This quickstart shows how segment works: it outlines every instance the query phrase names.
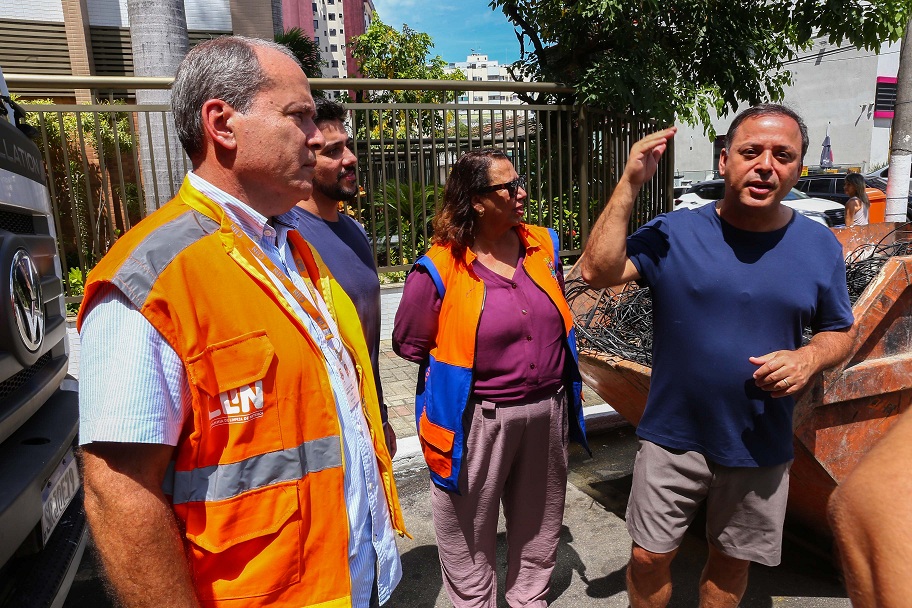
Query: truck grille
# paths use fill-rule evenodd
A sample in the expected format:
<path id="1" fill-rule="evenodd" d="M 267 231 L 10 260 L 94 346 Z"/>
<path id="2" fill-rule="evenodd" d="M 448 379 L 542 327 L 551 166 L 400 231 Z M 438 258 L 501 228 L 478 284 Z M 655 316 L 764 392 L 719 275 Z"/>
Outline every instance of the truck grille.
<path id="1" fill-rule="evenodd" d="M 30 367 L 22 370 L 1 383 L 0 384 L 0 401 L 2 401 L 19 390 L 24 385 L 36 374 L 50 362 L 52 353 L 48 352 L 42 356 Z"/>
<path id="2" fill-rule="evenodd" d="M 30 214 L 7 211 L 0 210 L 0 230 L 5 230 L 12 233 L 19 234 L 36 234 L 33 218 Z"/>

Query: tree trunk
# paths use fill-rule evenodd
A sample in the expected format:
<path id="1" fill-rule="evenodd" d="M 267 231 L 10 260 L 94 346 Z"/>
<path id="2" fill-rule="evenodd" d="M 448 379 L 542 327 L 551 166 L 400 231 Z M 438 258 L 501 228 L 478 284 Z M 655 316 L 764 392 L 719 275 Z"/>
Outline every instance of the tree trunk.
<path id="1" fill-rule="evenodd" d="M 174 76 L 179 64 L 189 49 L 185 12 L 183 0 L 128 0 L 127 4 L 130 27 L 135 76 Z M 150 213 L 173 197 L 180 185 L 189 163 L 178 141 L 172 114 L 170 112 L 139 113 L 140 150 L 146 213 Z M 136 90 L 138 104 L 168 105 L 170 101 L 170 90 Z"/>
<path id="2" fill-rule="evenodd" d="M 907 211 L 910 176 L 912 172 L 912 20 L 910 20 L 906 28 L 901 47 L 900 64 L 897 79 L 897 91 L 892 128 L 892 138 L 887 190 L 886 221 L 903 222 L 907 221 Z"/>

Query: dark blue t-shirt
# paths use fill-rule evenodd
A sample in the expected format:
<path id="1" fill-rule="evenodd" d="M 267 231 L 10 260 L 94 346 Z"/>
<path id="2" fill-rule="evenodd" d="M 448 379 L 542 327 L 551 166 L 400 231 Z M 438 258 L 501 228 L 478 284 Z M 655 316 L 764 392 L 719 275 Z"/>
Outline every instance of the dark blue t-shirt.
<path id="1" fill-rule="evenodd" d="M 712 461 L 725 466 L 772 466 L 793 459 L 792 424 L 793 397 L 774 398 L 756 386 L 752 375 L 757 368 L 747 358 L 800 347 L 803 328 L 810 325 L 814 332 L 842 329 L 851 326 L 853 317 L 848 297 L 842 249 L 832 232 L 796 212 L 786 226 L 773 232 L 748 232 L 731 226 L 719 217 L 712 203 L 695 210 L 683 210 L 656 217 L 627 239 L 627 254 L 652 292 L 654 329 L 652 379 L 646 407 L 637 435 L 667 448 L 698 451 Z"/>
<path id="2" fill-rule="evenodd" d="M 300 207 L 293 207 L 293 211 L 298 231 L 314 247 L 355 306 L 363 329 L 374 373 L 383 420 L 387 419 L 380 380 L 378 356 L 379 352 L 381 311 L 380 306 L 380 285 L 371 247 L 363 226 L 353 218 L 340 213 L 338 222 L 330 222 Z"/>

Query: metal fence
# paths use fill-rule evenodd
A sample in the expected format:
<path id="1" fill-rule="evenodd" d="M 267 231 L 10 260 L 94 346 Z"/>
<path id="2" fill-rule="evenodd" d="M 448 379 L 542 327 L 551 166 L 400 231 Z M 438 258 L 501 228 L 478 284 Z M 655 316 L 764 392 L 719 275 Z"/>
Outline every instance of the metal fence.
<path id="1" fill-rule="evenodd" d="M 554 228 L 560 237 L 562 256 L 578 256 L 592 226 L 623 170 L 630 145 L 651 130 L 648 123 L 580 106 L 536 104 L 384 103 L 348 103 L 352 148 L 358 159 L 359 196 L 344 207 L 366 227 L 380 272 L 403 271 L 430 246 L 432 216 L 453 162 L 466 151 L 481 147 L 501 148 L 528 182 L 526 221 Z M 99 104 L 81 105 L 23 100 L 23 105 L 40 134 L 39 145 L 46 161 L 61 258 L 66 266 L 68 302 L 79 302 L 84 276 L 119 236 L 174 194 L 190 165 L 183 153 L 173 153 L 175 139 L 167 106 L 133 105 L 116 99 L 139 87 L 168 87 L 167 79 L 43 77 L 6 76 L 12 90 L 40 84 L 43 89 L 89 87 Z M 345 80 L 351 90 L 429 89 L 452 92 L 447 98 L 456 99 L 460 91 L 489 90 L 531 92 L 568 92 L 557 85 L 544 83 L 422 81 Z M 673 152 L 665 155 L 656 178 L 643 189 L 630 222 L 632 229 L 671 207 Z M 336 89 L 338 80 L 314 79 L 314 89 Z M 149 143 L 146 162 L 140 154 L 141 137 Z M 144 161 L 159 169 L 143 172 Z"/>

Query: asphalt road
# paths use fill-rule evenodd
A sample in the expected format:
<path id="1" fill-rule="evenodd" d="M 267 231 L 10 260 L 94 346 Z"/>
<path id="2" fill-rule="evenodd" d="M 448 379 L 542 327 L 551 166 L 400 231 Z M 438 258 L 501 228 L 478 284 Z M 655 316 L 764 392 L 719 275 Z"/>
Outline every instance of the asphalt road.
<path id="1" fill-rule="evenodd" d="M 558 553 L 558 563 L 553 576 L 551 600 L 553 606 L 620 608 L 628 606 L 624 583 L 624 571 L 630 544 L 623 518 L 630 482 L 636 439 L 631 428 L 627 427 L 605 432 L 591 438 L 594 456 L 591 460 L 579 449 L 573 450 L 562 541 Z M 802 547 L 800 534 L 790 531 L 784 550 L 783 564 L 775 569 L 753 565 L 743 608 L 822 608 L 851 607 L 845 591 L 824 553 Z M 396 472 L 407 527 L 415 538 L 399 540 L 405 576 L 386 606 L 414 608 L 450 607 L 442 588 L 429 504 L 427 474 L 423 468 Z M 693 607 L 697 605 L 697 583 L 706 555 L 700 524 L 696 521 L 673 565 L 674 592 L 670 608 Z M 88 550 L 64 608 L 103 608 L 115 605 L 106 596 L 94 563 L 94 553 Z M 498 561 L 502 581 L 506 555 L 505 535 L 502 521 L 499 536 Z M 498 607 L 506 607 L 501 589 Z"/>

